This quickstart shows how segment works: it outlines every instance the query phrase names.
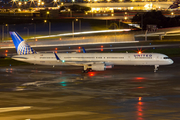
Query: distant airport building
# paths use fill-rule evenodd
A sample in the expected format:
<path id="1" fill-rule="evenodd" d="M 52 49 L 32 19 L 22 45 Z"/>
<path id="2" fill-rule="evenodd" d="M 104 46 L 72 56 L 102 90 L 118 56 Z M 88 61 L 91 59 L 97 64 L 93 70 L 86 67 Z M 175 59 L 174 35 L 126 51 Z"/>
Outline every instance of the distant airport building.
<path id="1" fill-rule="evenodd" d="M 92 11 L 101 12 L 109 11 L 118 10 L 157 10 L 168 9 L 171 4 L 173 4 L 173 2 L 112 2 L 114 3 L 111 2 L 107 3 L 66 3 L 63 5 L 67 6 L 75 4 L 77 4 L 81 6 L 84 6 L 91 7 Z"/>

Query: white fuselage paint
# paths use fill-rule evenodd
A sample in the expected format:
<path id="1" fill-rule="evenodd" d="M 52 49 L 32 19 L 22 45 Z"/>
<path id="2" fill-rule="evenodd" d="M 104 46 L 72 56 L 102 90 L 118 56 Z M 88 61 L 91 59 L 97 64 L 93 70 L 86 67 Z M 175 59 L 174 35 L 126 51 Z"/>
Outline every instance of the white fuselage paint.
<path id="1" fill-rule="evenodd" d="M 82 66 L 92 64 L 103 63 L 106 65 L 168 65 L 173 63 L 173 61 L 166 56 L 167 55 L 156 53 L 140 53 L 142 54 L 134 53 L 57 53 L 57 55 L 60 59 L 60 61 L 57 60 L 54 54 L 55 53 L 39 53 L 35 54 L 21 55 L 16 55 L 11 58 L 20 61 L 36 64 L 43 65 L 71 65 Z"/>

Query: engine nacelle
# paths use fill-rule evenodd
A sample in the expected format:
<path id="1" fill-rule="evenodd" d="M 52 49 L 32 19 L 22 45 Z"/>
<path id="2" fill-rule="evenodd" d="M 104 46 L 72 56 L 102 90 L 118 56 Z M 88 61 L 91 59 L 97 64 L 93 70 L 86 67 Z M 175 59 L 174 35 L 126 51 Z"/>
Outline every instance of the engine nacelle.
<path id="1" fill-rule="evenodd" d="M 104 64 L 92 64 L 91 69 L 97 71 L 104 71 L 106 67 Z"/>

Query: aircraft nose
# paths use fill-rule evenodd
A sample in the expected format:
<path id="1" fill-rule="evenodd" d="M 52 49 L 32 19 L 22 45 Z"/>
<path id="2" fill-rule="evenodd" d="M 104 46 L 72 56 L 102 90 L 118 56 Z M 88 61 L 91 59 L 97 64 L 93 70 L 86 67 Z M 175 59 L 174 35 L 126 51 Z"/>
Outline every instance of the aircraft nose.
<path id="1" fill-rule="evenodd" d="M 171 63 L 169 64 L 171 64 L 175 63 L 174 62 L 171 58 L 169 62 Z"/>

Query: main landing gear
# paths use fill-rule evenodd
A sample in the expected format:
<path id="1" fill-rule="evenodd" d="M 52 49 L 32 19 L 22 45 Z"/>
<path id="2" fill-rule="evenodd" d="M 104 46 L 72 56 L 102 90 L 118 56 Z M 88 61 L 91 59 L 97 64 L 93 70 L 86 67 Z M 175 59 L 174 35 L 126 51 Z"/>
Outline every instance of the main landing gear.
<path id="1" fill-rule="evenodd" d="M 89 68 L 85 70 L 82 70 L 82 73 L 87 73 L 92 71 L 93 70 Z"/>
<path id="2" fill-rule="evenodd" d="M 155 65 L 154 73 L 155 72 L 158 70 L 159 65 Z"/>

